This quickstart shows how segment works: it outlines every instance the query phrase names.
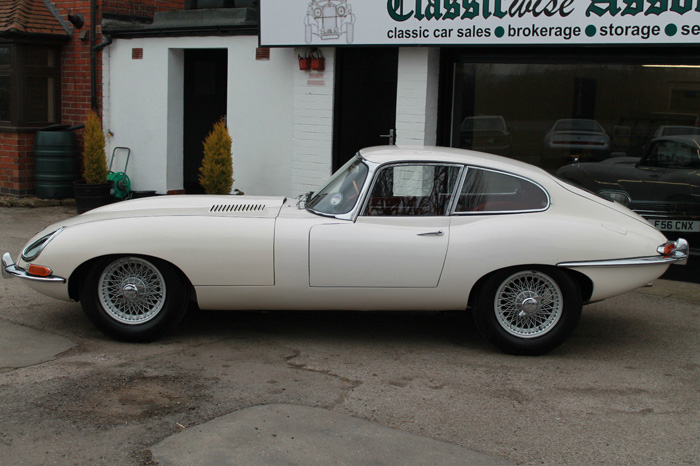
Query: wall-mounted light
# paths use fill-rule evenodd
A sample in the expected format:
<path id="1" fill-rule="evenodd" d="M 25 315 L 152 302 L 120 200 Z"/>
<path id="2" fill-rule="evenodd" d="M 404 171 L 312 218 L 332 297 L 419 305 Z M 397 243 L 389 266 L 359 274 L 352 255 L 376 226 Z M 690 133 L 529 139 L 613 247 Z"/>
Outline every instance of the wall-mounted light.
<path id="1" fill-rule="evenodd" d="M 655 64 L 653 65 L 642 65 L 643 67 L 652 68 L 691 68 L 693 69 L 700 68 L 700 65 L 669 65 Z"/>
<path id="2" fill-rule="evenodd" d="M 67 16 L 67 20 L 77 29 L 81 29 L 84 25 L 84 18 L 82 14 L 83 13 L 78 13 L 74 15 L 69 15 Z"/>
<path id="3" fill-rule="evenodd" d="M 316 71 L 325 71 L 325 59 L 319 49 L 313 48 L 315 49 L 308 49 L 303 57 L 300 55 L 298 56 L 299 64 L 299 69 L 303 71 L 307 71 L 311 70 Z"/>

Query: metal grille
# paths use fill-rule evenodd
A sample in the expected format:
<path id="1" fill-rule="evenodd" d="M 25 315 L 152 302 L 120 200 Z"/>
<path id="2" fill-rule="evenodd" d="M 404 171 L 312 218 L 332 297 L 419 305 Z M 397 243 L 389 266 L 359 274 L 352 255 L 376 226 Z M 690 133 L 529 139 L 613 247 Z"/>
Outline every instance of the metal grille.
<path id="1" fill-rule="evenodd" d="M 266 209 L 266 205 L 262 204 L 218 204 L 214 205 L 210 208 L 210 212 L 218 212 L 222 213 L 237 212 L 255 212 L 262 211 Z"/>

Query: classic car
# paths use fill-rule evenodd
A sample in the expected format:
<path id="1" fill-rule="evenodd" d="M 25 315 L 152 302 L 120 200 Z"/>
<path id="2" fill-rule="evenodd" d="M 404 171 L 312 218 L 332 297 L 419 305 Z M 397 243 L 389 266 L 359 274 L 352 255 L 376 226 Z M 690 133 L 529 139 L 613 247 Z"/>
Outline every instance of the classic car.
<path id="1" fill-rule="evenodd" d="M 354 29 L 355 17 L 350 6 L 346 0 L 311 0 L 308 6 L 307 13 L 305 20 L 305 40 L 307 44 L 311 44 L 314 34 L 323 40 L 334 40 L 338 39 L 345 33 L 345 39 L 348 44 L 352 43 L 354 39 Z"/>
<path id="2" fill-rule="evenodd" d="M 655 132 L 653 137 L 655 138 L 667 136 L 690 135 L 700 135 L 700 127 L 694 126 L 677 126 L 669 125 L 667 126 L 660 126 Z"/>
<path id="3" fill-rule="evenodd" d="M 277 197 L 183 195 L 145 198 L 109 205 L 48 227 L 29 241 L 15 263 L 9 253 L 3 254 L 3 276 L 23 278 L 33 289 L 57 299 L 80 301 L 88 318 L 105 333 L 122 340 L 151 341 L 163 335 L 179 322 L 192 299 L 200 309 L 243 310 L 419 310 L 438 311 L 472 309 L 476 324 L 490 341 L 505 351 L 518 354 L 541 354 L 559 346 L 574 331 L 585 303 L 602 300 L 643 286 L 663 274 L 670 264 L 687 260 L 687 244 L 682 238 L 672 243 L 642 218 L 625 207 L 564 182 L 538 168 L 503 157 L 458 149 L 385 146 L 363 149 L 335 173 L 324 187 L 293 199 Z"/>
<path id="4" fill-rule="evenodd" d="M 599 163 L 577 163 L 560 168 L 557 172 L 558 176 L 605 197 L 619 202 L 646 218 L 656 227 L 672 239 L 682 235 L 697 247 L 697 242 L 700 238 L 700 135 L 669 136 L 652 140 L 645 148 L 641 158 L 628 157 L 612 158 Z M 697 254 L 699 250 L 693 249 L 690 253 Z"/>
<path id="5" fill-rule="evenodd" d="M 511 135 L 508 129 L 504 118 L 499 115 L 490 115 L 486 116 L 474 116 L 465 118 L 460 125 L 460 144 L 462 148 L 486 152 L 500 155 L 509 156 L 511 149 Z"/>
<path id="6" fill-rule="evenodd" d="M 559 119 L 552 127 L 545 136 L 544 143 L 546 150 L 551 153 L 557 153 L 569 159 L 603 160 L 610 155 L 611 143 L 610 138 L 598 121 L 587 119 Z"/>

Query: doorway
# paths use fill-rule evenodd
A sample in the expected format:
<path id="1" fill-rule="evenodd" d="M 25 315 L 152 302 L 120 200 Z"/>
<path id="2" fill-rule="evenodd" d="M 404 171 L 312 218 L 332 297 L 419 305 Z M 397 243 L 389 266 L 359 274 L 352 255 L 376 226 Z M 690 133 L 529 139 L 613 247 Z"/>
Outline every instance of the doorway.
<path id="1" fill-rule="evenodd" d="M 212 129 L 215 122 L 222 118 L 226 118 L 227 108 L 227 71 L 228 49 L 186 49 L 184 53 L 184 113 L 183 146 L 184 155 L 183 166 L 183 181 L 185 192 L 189 194 L 202 194 L 204 190 L 199 182 L 199 170 L 203 157 L 203 141 Z"/>
<path id="2" fill-rule="evenodd" d="M 338 48 L 336 52 L 336 75 L 334 120 L 333 171 L 337 170 L 359 150 L 364 147 L 389 144 L 389 137 L 382 137 L 394 130 L 396 117 L 398 59 L 398 48 L 356 48 Z"/>

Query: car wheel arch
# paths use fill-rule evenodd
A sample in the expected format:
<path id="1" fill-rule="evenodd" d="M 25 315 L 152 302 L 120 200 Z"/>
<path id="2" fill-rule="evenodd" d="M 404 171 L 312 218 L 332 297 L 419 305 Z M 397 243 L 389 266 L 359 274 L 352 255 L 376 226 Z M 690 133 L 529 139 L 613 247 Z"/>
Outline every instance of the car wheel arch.
<path id="1" fill-rule="evenodd" d="M 189 295 L 196 303 L 196 292 L 189 277 L 175 264 L 166 260 L 157 257 L 140 254 L 107 254 L 92 258 L 84 262 L 77 267 L 70 276 L 68 280 L 68 291 L 70 299 L 76 302 L 80 302 L 80 291 L 84 280 L 94 264 L 99 261 L 108 258 L 114 260 L 121 257 L 127 257 L 129 256 L 142 258 L 148 260 L 158 260 L 166 263 L 174 269 L 182 278 L 189 288 Z"/>
<path id="2" fill-rule="evenodd" d="M 472 308 L 484 285 L 492 275 L 508 270 L 515 270 L 523 268 L 531 267 L 535 269 L 555 269 L 566 273 L 578 286 L 581 296 L 582 302 L 589 302 L 593 292 L 593 284 L 590 278 L 580 272 L 566 268 L 559 268 L 554 266 L 541 264 L 522 264 L 494 270 L 483 276 L 473 285 L 470 291 L 467 303 L 467 308 Z"/>

